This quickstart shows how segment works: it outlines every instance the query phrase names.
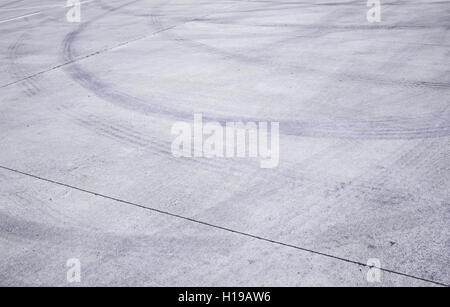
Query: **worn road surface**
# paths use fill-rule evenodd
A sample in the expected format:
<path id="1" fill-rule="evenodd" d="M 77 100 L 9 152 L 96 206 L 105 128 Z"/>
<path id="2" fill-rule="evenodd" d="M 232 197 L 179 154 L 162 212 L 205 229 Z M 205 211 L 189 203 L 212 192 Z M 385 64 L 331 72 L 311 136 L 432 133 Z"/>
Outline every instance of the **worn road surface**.
<path id="1" fill-rule="evenodd" d="M 0 286 L 441 286 L 450 284 L 450 1 L 426 0 L 382 0 L 381 23 L 368 23 L 366 1 L 336 0 L 200 0 L 90 0 L 81 4 L 81 23 L 67 22 L 65 0 L 0 0 Z M 175 158 L 171 152 L 171 126 L 178 121 L 192 122 L 195 112 L 212 120 L 277 121 L 280 125 L 280 160 L 277 168 L 262 169 L 255 158 Z M 67 283 L 67 260 L 73 258 L 80 259 L 82 283 Z M 368 260 L 375 258 L 381 263 L 380 282 L 370 282 Z"/>

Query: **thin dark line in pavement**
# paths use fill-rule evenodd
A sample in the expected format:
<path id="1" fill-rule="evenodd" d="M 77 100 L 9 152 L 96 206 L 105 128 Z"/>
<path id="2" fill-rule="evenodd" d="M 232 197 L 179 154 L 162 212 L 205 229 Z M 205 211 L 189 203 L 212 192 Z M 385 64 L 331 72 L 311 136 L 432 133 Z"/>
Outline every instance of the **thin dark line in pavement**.
<path id="1" fill-rule="evenodd" d="M 357 265 L 365 267 L 371 268 L 373 267 L 361 262 L 344 258 L 337 256 L 305 248 L 295 245 L 279 241 L 244 232 L 203 221 L 188 217 L 155 208 L 145 206 L 140 204 L 110 196 L 71 185 L 57 181 L 32 174 L 4 166 L 0 165 L 0 168 L 12 172 L 50 183 L 61 186 L 106 199 L 125 204 L 169 216 L 195 223 L 236 234 L 271 243 L 277 245 L 291 248 L 310 253 Z M 427 279 L 420 277 L 392 270 L 384 268 L 378 268 L 382 271 L 397 275 L 422 281 L 445 287 L 450 287 L 450 285 L 445 283 Z"/>

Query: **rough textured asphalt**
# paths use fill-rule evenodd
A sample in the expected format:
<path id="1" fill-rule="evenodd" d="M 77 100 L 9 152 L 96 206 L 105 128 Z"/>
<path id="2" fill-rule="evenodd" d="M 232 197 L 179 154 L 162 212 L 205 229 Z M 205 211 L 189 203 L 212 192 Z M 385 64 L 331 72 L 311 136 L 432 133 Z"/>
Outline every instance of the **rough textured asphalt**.
<path id="1" fill-rule="evenodd" d="M 450 285 L 450 1 L 419 0 L 409 1 L 382 1 L 382 21 L 373 25 L 366 21 L 366 1 L 173 0 L 91 1 L 81 5 L 82 23 L 67 23 L 63 0 L 0 0 L 0 285 L 98 286 L 103 285 L 148 286 L 427 286 Z M 194 112 L 213 120 L 280 121 L 280 165 L 275 169 L 261 169 L 255 159 L 181 159 L 171 156 L 171 126 L 176 120 L 192 121 Z M 66 260 L 80 258 L 82 277 L 81 284 L 66 283 Z M 368 283 L 366 262 L 371 258 L 379 258 L 382 268 L 381 283 Z"/>

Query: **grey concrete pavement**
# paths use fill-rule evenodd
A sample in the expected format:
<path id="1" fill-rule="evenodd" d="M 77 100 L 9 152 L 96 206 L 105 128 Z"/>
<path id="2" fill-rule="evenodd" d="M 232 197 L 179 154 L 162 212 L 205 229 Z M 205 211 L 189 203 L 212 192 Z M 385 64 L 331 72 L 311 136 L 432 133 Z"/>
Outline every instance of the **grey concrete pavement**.
<path id="1" fill-rule="evenodd" d="M 82 267 L 82 285 L 286 286 L 311 285 L 380 286 L 424 286 L 450 283 L 450 120 L 449 1 L 382 1 L 382 21 L 378 24 L 367 23 L 365 1 L 135 1 L 95 1 L 81 5 L 82 23 L 67 23 L 65 1 L 5 1 L 0 4 L 0 249 L 0 285 L 66 285 L 66 260 L 79 257 Z M 171 127 L 177 120 L 192 121 L 195 112 L 216 120 L 267 120 L 280 122 L 280 163 L 276 169 L 261 169 L 256 159 L 182 159 L 171 156 Z M 379 259 L 383 268 L 381 283 L 367 283 L 365 263 L 371 258 Z M 156 212 L 70 188 L 75 187 L 164 212 Z M 16 170 L 53 181 L 45 181 L 12 171 Z M 260 240 L 242 233 L 274 241 Z M 171 214 L 195 220 L 187 221 Z"/>

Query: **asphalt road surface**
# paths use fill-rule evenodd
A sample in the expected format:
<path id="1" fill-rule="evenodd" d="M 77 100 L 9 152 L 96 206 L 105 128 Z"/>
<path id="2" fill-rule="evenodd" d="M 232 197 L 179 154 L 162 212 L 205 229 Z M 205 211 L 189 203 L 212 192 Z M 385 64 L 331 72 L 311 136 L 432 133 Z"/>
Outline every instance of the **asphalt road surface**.
<path id="1" fill-rule="evenodd" d="M 450 283 L 450 2 L 429 0 L 382 0 L 380 23 L 368 23 L 366 1 L 221 0 L 91 0 L 81 4 L 81 22 L 67 22 L 65 0 L 0 0 L 0 285 L 5 286 L 310 286 L 438 286 Z M 171 151 L 171 126 L 178 121 L 192 122 L 195 112 L 215 121 L 279 121 L 279 166 L 264 170 L 254 158 L 175 158 Z M 68 260 L 79 259 L 81 282 L 67 282 Z M 380 280 L 369 279 L 368 259 L 376 259 L 381 264 Z"/>

